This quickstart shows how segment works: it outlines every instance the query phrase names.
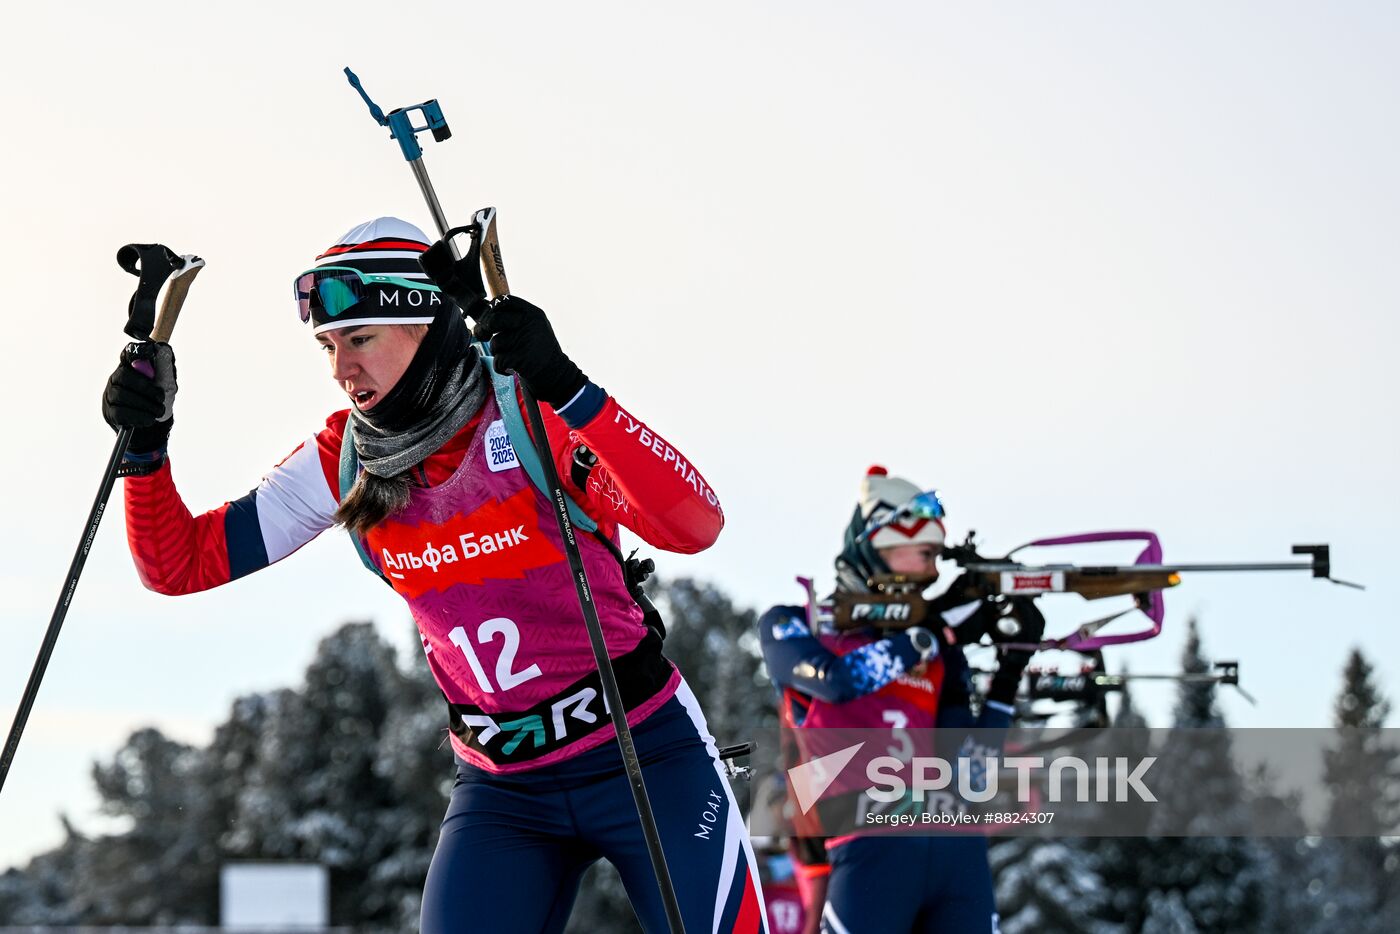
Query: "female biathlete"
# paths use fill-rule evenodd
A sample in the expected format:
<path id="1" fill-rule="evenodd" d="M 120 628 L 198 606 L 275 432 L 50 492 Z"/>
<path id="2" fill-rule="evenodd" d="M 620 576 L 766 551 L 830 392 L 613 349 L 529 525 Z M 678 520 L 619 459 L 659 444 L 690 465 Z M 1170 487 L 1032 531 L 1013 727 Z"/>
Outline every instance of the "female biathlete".
<path id="1" fill-rule="evenodd" d="M 833 730 L 842 746 L 875 730 L 889 731 L 891 753 L 940 726 L 951 738 L 970 728 L 1000 730 L 1010 726 L 1015 695 L 1031 653 L 1020 651 L 1004 652 L 978 715 L 971 714 L 971 675 L 962 648 L 944 635 L 945 627 L 977 629 L 974 617 L 999 611 L 971 586 L 971 578 L 960 578 L 929 604 L 929 623 L 894 632 L 867 627 L 837 632 L 826 619 L 802 606 L 774 606 L 757 623 L 768 673 L 779 693 L 780 720 L 788 730 Z M 998 925 L 985 837 L 978 834 L 840 832 L 827 838 L 797 837 L 791 849 L 796 871 L 803 883 L 808 931 L 829 934 L 995 934 Z M 929 586 L 938 580 L 937 560 L 944 545 L 943 506 L 936 496 L 876 466 L 862 480 L 860 496 L 836 563 L 838 592 L 867 593 L 879 575 L 902 574 Z M 812 812 L 829 826 L 860 825 L 850 810 L 859 805 L 859 796 L 832 795 Z M 1012 607 L 1030 642 L 1039 638 L 1045 622 L 1031 602 L 1018 600 Z M 885 741 L 869 744 L 883 753 Z"/>
<path id="2" fill-rule="evenodd" d="M 611 725 L 551 502 L 531 475 L 540 467 L 525 439 L 517 384 L 497 374 L 513 372 L 540 398 L 551 451 L 576 512 L 577 536 L 688 932 L 765 930 L 753 854 L 697 700 L 661 649 L 661 633 L 631 597 L 617 541 L 620 524 L 658 548 L 692 554 L 713 544 L 724 522 L 717 497 L 688 458 L 583 375 L 562 351 L 543 311 L 512 295 L 472 310 L 483 345 L 473 342 L 461 310 L 422 272 L 418 260 L 430 245 L 421 230 L 396 218 L 380 218 L 353 228 L 296 279 L 298 305 L 351 404 L 273 469 L 251 493 L 202 515 L 192 516 L 176 490 L 166 449 L 176 385 L 173 352 L 165 343 L 127 351 L 109 381 L 102 410 L 110 425 L 135 427 L 123 473 L 129 545 L 145 586 L 164 594 L 191 593 L 227 583 L 279 561 L 334 524 L 349 529 L 366 563 L 409 603 L 432 672 L 447 702 L 457 777 L 423 893 L 423 932 L 562 932 L 585 869 L 600 857 L 615 864 L 646 931 L 667 931 L 666 917 Z"/>

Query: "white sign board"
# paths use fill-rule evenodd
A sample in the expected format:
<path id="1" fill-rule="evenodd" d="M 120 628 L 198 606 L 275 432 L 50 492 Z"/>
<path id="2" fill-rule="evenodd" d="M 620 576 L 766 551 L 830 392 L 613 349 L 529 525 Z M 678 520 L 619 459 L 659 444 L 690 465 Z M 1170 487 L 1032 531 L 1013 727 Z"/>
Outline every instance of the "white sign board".
<path id="1" fill-rule="evenodd" d="M 226 863 L 221 870 L 220 924 L 224 928 L 251 930 L 262 928 L 296 928 L 319 929 L 329 925 L 329 873 L 325 865 L 287 862 L 247 863 Z"/>

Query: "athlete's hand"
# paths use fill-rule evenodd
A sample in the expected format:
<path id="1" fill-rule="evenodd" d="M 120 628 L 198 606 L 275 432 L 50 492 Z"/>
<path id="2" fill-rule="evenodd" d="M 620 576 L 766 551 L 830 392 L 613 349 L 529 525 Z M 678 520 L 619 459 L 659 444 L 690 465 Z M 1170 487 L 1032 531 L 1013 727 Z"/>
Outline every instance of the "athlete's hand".
<path id="1" fill-rule="evenodd" d="M 964 571 L 961 571 L 957 577 L 953 579 L 945 590 L 928 601 L 932 608 L 940 612 L 984 598 L 987 594 L 981 576 Z"/>
<path id="2" fill-rule="evenodd" d="M 475 321 L 487 308 L 486 292 L 482 277 L 479 255 L 474 251 L 460 258 L 455 255 L 448 241 L 441 239 L 434 243 L 418 259 L 419 265 L 432 282 L 454 301 L 465 315 Z"/>
<path id="3" fill-rule="evenodd" d="M 1019 624 L 1020 630 L 1006 640 L 1018 643 L 1038 643 L 1043 639 L 1046 623 L 1045 619 L 1032 597 L 1013 597 L 1011 601 L 1011 609 L 1008 616 Z"/>
<path id="4" fill-rule="evenodd" d="M 508 294 L 496 300 L 478 318 L 474 333 L 478 340 L 490 340 L 497 370 L 512 371 L 519 375 L 538 398 L 556 409 L 563 407 L 587 384 L 587 378 L 563 351 L 544 312 L 527 301 Z"/>
<path id="5" fill-rule="evenodd" d="M 1008 649 L 1002 653 L 998 667 L 987 693 L 987 699 L 1012 706 L 1024 672 L 1034 652 L 1022 649 Z M 1008 639 L 1017 643 L 1037 643 L 1044 637 L 1045 619 L 1031 597 L 1012 598 L 1010 617 L 1020 624 L 1020 631 Z"/>
<path id="6" fill-rule="evenodd" d="M 1000 607 L 986 600 L 987 593 L 981 576 L 964 571 L 954 579 L 946 590 L 929 600 L 929 609 L 940 629 L 951 634 L 948 640 L 961 644 L 972 644 L 978 642 L 983 634 L 989 631 L 997 616 Z"/>
<path id="7" fill-rule="evenodd" d="M 108 380 L 102 399 L 102 416 L 115 431 L 127 426 L 134 429 L 127 449 L 132 454 L 147 454 L 164 449 L 173 425 L 173 402 L 177 389 L 175 357 L 168 343 L 140 342 L 128 344 L 121 354 L 120 362 Z"/>

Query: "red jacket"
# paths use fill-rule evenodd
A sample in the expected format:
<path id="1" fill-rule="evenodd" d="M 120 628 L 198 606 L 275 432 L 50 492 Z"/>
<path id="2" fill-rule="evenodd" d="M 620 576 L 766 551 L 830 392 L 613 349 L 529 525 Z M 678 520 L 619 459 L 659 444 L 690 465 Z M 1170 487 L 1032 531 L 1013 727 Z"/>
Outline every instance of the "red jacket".
<path id="1" fill-rule="evenodd" d="M 151 475 L 126 479 L 125 500 L 129 544 L 143 583 L 152 590 L 171 595 L 192 593 L 223 584 L 279 561 L 331 526 L 339 497 L 339 458 L 348 409 L 329 416 L 325 428 L 294 450 L 247 495 L 197 516 L 190 513 L 177 491 L 168 462 Z M 619 524 L 657 548 L 680 553 L 695 553 L 712 545 L 723 526 L 723 511 L 714 492 L 685 455 L 595 387 L 603 403 L 585 423 L 575 425 L 541 405 L 550 445 L 565 490 L 611 539 Z M 480 425 L 478 416 L 419 467 L 417 480 L 428 487 L 443 481 L 457 469 Z M 574 451 L 584 445 L 598 458 L 581 489 L 571 478 Z"/>

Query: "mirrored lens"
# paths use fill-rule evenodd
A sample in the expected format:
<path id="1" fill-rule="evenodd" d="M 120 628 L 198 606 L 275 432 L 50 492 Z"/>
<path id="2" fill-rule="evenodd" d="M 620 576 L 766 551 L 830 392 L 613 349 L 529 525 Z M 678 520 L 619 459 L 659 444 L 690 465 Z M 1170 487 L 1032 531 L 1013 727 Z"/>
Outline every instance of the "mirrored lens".
<path id="1" fill-rule="evenodd" d="M 299 316 L 303 323 L 310 321 L 312 310 L 321 309 L 330 317 L 335 317 L 355 305 L 364 297 L 365 287 L 362 274 L 355 270 L 328 268 L 308 271 L 297 277 L 294 284 Z"/>
<path id="2" fill-rule="evenodd" d="M 924 519 L 942 519 L 945 514 L 944 507 L 935 491 L 927 491 L 910 500 L 901 510 L 904 515 Z"/>
<path id="3" fill-rule="evenodd" d="M 317 282 L 314 292 L 328 316 L 334 317 L 358 303 L 363 295 L 359 278 L 352 276 L 337 275 L 333 276 L 324 276 Z"/>

